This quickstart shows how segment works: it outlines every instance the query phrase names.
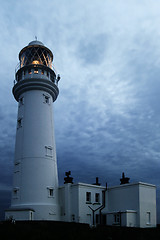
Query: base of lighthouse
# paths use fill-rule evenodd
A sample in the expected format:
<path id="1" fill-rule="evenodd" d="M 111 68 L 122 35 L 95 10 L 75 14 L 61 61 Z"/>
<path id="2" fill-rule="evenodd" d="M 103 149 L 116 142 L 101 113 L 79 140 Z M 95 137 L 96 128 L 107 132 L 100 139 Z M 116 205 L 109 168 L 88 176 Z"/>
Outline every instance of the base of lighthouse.
<path id="1" fill-rule="evenodd" d="M 40 220 L 55 221 L 60 221 L 59 209 L 57 209 L 57 205 L 53 206 L 54 205 L 47 205 L 49 206 L 43 205 L 38 205 L 34 206 L 32 205 L 31 207 L 27 206 L 15 208 L 11 208 L 5 211 L 5 220 L 9 220 L 24 221 Z"/>

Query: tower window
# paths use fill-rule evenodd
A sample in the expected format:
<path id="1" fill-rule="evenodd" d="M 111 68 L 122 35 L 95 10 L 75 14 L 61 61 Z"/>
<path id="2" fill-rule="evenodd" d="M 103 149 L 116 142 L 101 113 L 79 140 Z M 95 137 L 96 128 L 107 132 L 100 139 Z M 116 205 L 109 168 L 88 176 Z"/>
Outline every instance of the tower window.
<path id="1" fill-rule="evenodd" d="M 19 98 L 19 107 L 24 104 L 24 97 L 20 97 L 22 98 Z"/>
<path id="2" fill-rule="evenodd" d="M 16 195 L 18 191 L 19 190 L 15 189 L 13 190 L 14 194 L 15 195 Z"/>
<path id="3" fill-rule="evenodd" d="M 95 202 L 98 203 L 100 202 L 100 195 L 101 194 L 97 193 L 95 195 Z"/>
<path id="4" fill-rule="evenodd" d="M 14 165 L 15 165 L 14 168 L 14 173 L 19 173 L 20 171 L 20 161 L 16 161 Z"/>
<path id="5" fill-rule="evenodd" d="M 51 157 L 53 156 L 53 148 L 50 146 L 45 146 L 46 154 L 46 156 Z"/>
<path id="6" fill-rule="evenodd" d="M 52 187 L 47 187 L 48 191 L 48 197 L 54 197 L 54 188 Z"/>
<path id="7" fill-rule="evenodd" d="M 18 198 L 19 192 L 19 188 L 17 187 L 16 186 L 13 190 L 13 198 Z"/>
<path id="8" fill-rule="evenodd" d="M 44 103 L 50 104 L 50 96 L 44 94 Z"/>
<path id="9" fill-rule="evenodd" d="M 21 126 L 22 128 L 22 118 L 18 118 L 17 123 L 17 128 L 18 130 Z"/>
<path id="10" fill-rule="evenodd" d="M 49 195 L 52 196 L 53 196 L 53 189 L 49 189 Z"/>
<path id="11" fill-rule="evenodd" d="M 91 192 L 86 192 L 86 201 L 87 203 L 91 203 Z"/>
<path id="12" fill-rule="evenodd" d="M 31 69 L 28 69 L 28 74 L 32 74 Z"/>

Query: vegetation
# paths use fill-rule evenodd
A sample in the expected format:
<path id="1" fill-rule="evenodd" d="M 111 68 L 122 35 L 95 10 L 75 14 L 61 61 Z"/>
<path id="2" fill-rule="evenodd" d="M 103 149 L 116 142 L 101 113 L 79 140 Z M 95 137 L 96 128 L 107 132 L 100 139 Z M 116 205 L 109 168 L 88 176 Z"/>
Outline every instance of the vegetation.
<path id="1" fill-rule="evenodd" d="M 0 222 L 0 233 L 1 239 L 24 240 L 62 240 L 60 239 L 67 240 L 86 240 L 84 239 L 91 240 L 103 240 L 101 239 L 110 240 L 116 240 L 120 239 L 127 240 L 160 240 L 160 227 L 147 229 L 131 228 L 118 227 L 100 226 L 95 227 L 97 228 L 92 228 L 85 224 L 69 223 L 58 222 L 44 221 L 36 221 L 32 222 L 28 221 L 29 222 L 18 222 L 14 223 L 8 222 Z"/>

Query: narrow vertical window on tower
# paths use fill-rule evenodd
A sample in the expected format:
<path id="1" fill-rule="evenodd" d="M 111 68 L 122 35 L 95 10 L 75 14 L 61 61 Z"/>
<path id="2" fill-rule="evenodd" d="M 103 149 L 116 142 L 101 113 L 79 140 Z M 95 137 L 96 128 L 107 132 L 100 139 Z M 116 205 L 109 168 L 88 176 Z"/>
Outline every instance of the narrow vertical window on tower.
<path id="1" fill-rule="evenodd" d="M 17 129 L 18 129 L 22 127 L 22 118 L 18 118 L 17 123 Z"/>
<path id="2" fill-rule="evenodd" d="M 19 173 L 20 171 L 20 164 L 21 163 L 17 162 L 16 161 L 14 169 L 14 173 Z"/>
<path id="3" fill-rule="evenodd" d="M 16 187 L 13 189 L 13 198 L 18 198 L 19 196 L 19 189 L 20 188 Z"/>
<path id="4" fill-rule="evenodd" d="M 48 157 L 52 157 L 53 155 L 53 148 L 50 146 L 45 146 L 45 155 Z"/>
<path id="5" fill-rule="evenodd" d="M 44 103 L 50 104 L 50 96 L 46 94 L 43 94 L 44 99 Z"/>
<path id="6" fill-rule="evenodd" d="M 53 187 L 47 187 L 48 191 L 48 197 L 54 197 L 54 191 Z"/>
<path id="7" fill-rule="evenodd" d="M 24 97 L 20 97 L 19 100 L 19 107 L 23 105 L 24 105 Z"/>

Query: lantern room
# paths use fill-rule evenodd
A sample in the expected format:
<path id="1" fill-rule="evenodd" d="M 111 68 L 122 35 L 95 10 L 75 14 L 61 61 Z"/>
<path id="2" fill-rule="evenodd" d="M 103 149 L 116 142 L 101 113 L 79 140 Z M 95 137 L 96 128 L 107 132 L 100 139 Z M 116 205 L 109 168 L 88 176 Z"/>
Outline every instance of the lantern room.
<path id="1" fill-rule="evenodd" d="M 52 69 L 53 54 L 52 53 L 47 47 L 45 47 L 43 43 L 39 41 L 36 40 L 29 43 L 28 46 L 25 47 L 20 51 L 19 56 L 20 64 L 20 68 L 21 68 L 28 65 L 43 65 L 48 67 Z"/>
<path id="2" fill-rule="evenodd" d="M 20 61 L 16 68 L 16 72 L 15 77 L 16 81 L 18 82 L 22 80 L 25 80 L 33 78 L 36 79 L 45 79 L 53 82 L 57 85 L 58 82 L 60 78 L 59 75 L 56 79 L 56 72 L 54 68 L 52 63 L 53 61 L 53 55 L 50 49 L 47 48 L 42 42 L 35 40 L 36 41 L 31 41 L 28 45 L 21 50 L 19 54 L 19 59 Z"/>

